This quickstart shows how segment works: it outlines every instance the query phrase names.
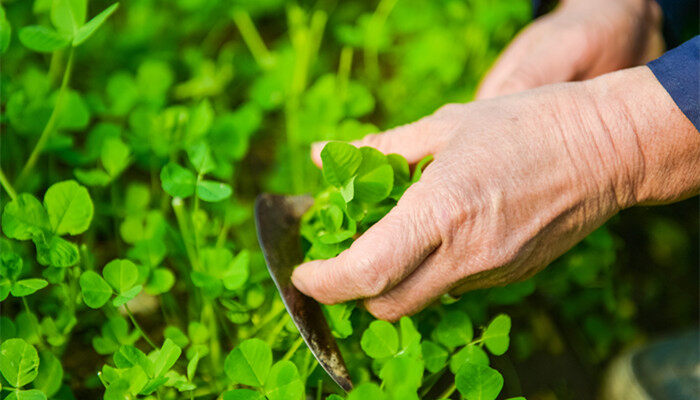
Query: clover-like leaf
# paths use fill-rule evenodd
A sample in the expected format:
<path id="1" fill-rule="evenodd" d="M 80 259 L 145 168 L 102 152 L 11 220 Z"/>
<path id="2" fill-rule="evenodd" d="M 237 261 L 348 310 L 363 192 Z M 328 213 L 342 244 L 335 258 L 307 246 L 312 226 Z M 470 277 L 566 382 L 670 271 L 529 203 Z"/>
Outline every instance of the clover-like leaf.
<path id="1" fill-rule="evenodd" d="M 374 320 L 363 333 L 361 340 L 361 346 L 364 352 L 369 356 L 376 359 L 388 357 L 394 355 L 398 350 L 399 344 L 399 340 L 397 332 L 393 325 L 388 322 L 380 320 Z"/>
<path id="2" fill-rule="evenodd" d="M 20 41 L 25 47 L 38 52 L 52 52 L 66 47 L 70 42 L 69 38 L 48 27 L 36 25 L 20 28 L 18 35 Z"/>
<path id="3" fill-rule="evenodd" d="M 467 362 L 462 365 L 456 374 L 455 379 L 456 386 L 462 396 L 469 400 L 495 400 L 502 388 L 504 383 L 503 378 L 499 372 L 487 366 Z"/>
<path id="4" fill-rule="evenodd" d="M 355 387 L 348 395 L 347 400 L 366 400 L 370 399 L 375 400 L 386 400 L 387 396 L 376 383 L 372 382 L 365 382 Z"/>
<path id="5" fill-rule="evenodd" d="M 33 279 L 26 279 L 15 282 L 12 286 L 11 290 L 11 294 L 16 297 L 22 297 L 30 295 L 43 288 L 48 286 L 48 282 L 43 279 L 31 278 Z"/>
<path id="6" fill-rule="evenodd" d="M 23 390 L 12 392 L 6 396 L 4 400 L 46 400 L 47 398 L 45 394 L 41 390 L 35 389 L 29 390 Z"/>
<path id="7" fill-rule="evenodd" d="M 8 237 L 19 240 L 29 240 L 37 233 L 50 230 L 49 218 L 43 206 L 32 194 L 22 193 L 6 205 L 3 211 L 2 218 L 2 226 L 4 234 Z"/>
<path id="8" fill-rule="evenodd" d="M 73 36 L 77 31 L 85 22 L 87 11 L 87 0 L 53 0 L 50 12 L 51 23 L 62 33 Z"/>
<path id="9" fill-rule="evenodd" d="M 446 363 L 449 354 L 443 347 L 431 341 L 426 341 L 421 343 L 422 352 L 422 356 L 425 364 L 425 368 L 432 373 L 434 373 L 438 371 L 444 367 Z"/>
<path id="10" fill-rule="evenodd" d="M 0 54 L 4 54 L 9 46 L 11 38 L 11 34 L 12 30 L 11 25 L 6 16 L 5 10 L 0 6 Z"/>
<path id="11" fill-rule="evenodd" d="M 184 198 L 191 196 L 195 190 L 196 178 L 193 172 L 175 163 L 170 162 L 161 169 L 160 177 L 163 190 L 172 196 Z"/>
<path id="12" fill-rule="evenodd" d="M 101 161 L 103 166 L 109 175 L 113 178 L 118 176 L 128 165 L 130 161 L 131 150 L 121 139 L 114 137 L 112 138 L 106 138 L 103 143 L 101 151 Z"/>
<path id="13" fill-rule="evenodd" d="M 321 157 L 323 164 L 323 174 L 324 178 L 329 184 L 339 188 L 348 182 L 354 176 L 362 161 L 362 155 L 359 149 L 349 144 L 340 142 L 331 142 L 326 144 L 321 152 Z"/>
<path id="14" fill-rule="evenodd" d="M 434 333 L 438 342 L 442 343 L 449 348 L 453 348 L 467 344 L 473 339 L 473 327 L 470 318 L 466 313 L 459 311 L 450 311 L 443 316 L 435 330 Z"/>
<path id="15" fill-rule="evenodd" d="M 173 366 L 177 361 L 181 354 L 182 350 L 175 342 L 169 339 L 166 339 L 163 344 L 156 357 L 154 363 L 154 376 L 159 377 L 164 376 Z"/>
<path id="16" fill-rule="evenodd" d="M 264 386 L 266 397 L 270 400 L 276 400 L 297 399 L 301 398 L 304 393 L 304 385 L 299 375 L 296 365 L 290 361 L 284 360 L 276 363 L 272 366 Z"/>
<path id="17" fill-rule="evenodd" d="M 187 152 L 189 158 L 196 171 L 200 174 L 206 174 L 212 171 L 216 166 L 215 162 L 212 155 L 209 147 L 206 142 L 200 141 L 188 147 Z"/>
<path id="18" fill-rule="evenodd" d="M 93 271 L 84 271 L 80 277 L 79 282 L 85 304 L 92 308 L 101 308 L 109 299 L 113 292 L 112 288 L 110 286 L 100 275 Z"/>
<path id="19" fill-rule="evenodd" d="M 119 293 L 121 293 L 131 289 L 138 279 L 138 272 L 137 268 L 130 260 L 122 259 L 115 259 L 108 263 L 104 268 L 102 274 L 108 284 Z"/>
<path id="20" fill-rule="evenodd" d="M 82 186 L 72 179 L 54 184 L 47 191 L 44 197 L 44 205 L 46 209 L 53 232 L 59 235 L 69 234 L 74 235 L 79 234 L 87 230 L 93 217 L 94 207 L 90 196 L 86 188 Z"/>
<path id="21" fill-rule="evenodd" d="M 140 293 L 142 289 L 142 285 L 136 285 L 130 289 L 119 293 L 114 299 L 112 303 L 115 307 L 119 307 L 124 304 L 131 300 L 135 297 Z"/>
<path id="22" fill-rule="evenodd" d="M 376 203 L 388 197 L 392 190 L 393 186 L 393 169 L 389 164 L 385 164 L 363 175 L 358 176 L 354 184 L 355 198 L 361 201 L 372 203 Z"/>
<path id="23" fill-rule="evenodd" d="M 73 38 L 72 46 L 78 46 L 90 37 L 106 20 L 112 14 L 118 9 L 119 3 L 115 3 L 110 6 L 94 17 L 78 29 Z"/>
<path id="24" fill-rule="evenodd" d="M 477 364 L 487 366 L 489 365 L 489 359 L 487 353 L 480 347 L 473 344 L 469 344 L 461 349 L 451 357 L 449 365 L 451 371 L 456 374 L 464 363 L 468 363 Z"/>
<path id="25" fill-rule="evenodd" d="M 147 293 L 156 295 L 168 292 L 171 289 L 175 282 L 175 277 L 173 273 L 169 269 L 165 268 L 157 268 L 152 271 L 145 289 Z"/>
<path id="26" fill-rule="evenodd" d="M 231 186 L 225 183 L 207 180 L 203 180 L 196 183 L 196 195 L 201 199 L 208 202 L 216 202 L 221 201 L 231 196 L 232 192 Z"/>
<path id="27" fill-rule="evenodd" d="M 253 390 L 247 389 L 235 389 L 222 393 L 223 400 L 262 400 L 265 398 L 260 393 Z"/>
<path id="28" fill-rule="evenodd" d="M 64 374 L 63 366 L 58 358 L 51 352 L 46 350 L 45 350 L 43 350 L 39 353 L 40 359 L 38 374 L 33 384 L 33 386 L 45 394 L 50 397 L 57 393 L 61 386 Z"/>
<path id="29" fill-rule="evenodd" d="M 265 383 L 272 364 L 272 353 L 269 345 L 265 342 L 256 338 L 252 338 L 242 342 L 230 352 L 225 361 L 225 370 L 226 374 L 232 382 L 257 387 L 262 387 Z"/>
<path id="30" fill-rule="evenodd" d="M 491 321 L 485 330 L 482 335 L 482 339 L 485 345 L 490 352 L 495 355 L 501 355 L 505 353 L 509 346 L 509 335 L 511 327 L 511 320 L 509 316 L 504 314 L 500 314 Z"/>
<path id="31" fill-rule="evenodd" d="M 37 250 L 37 260 L 41 265 L 56 267 L 68 267 L 77 264 L 79 260 L 79 253 L 76 245 L 54 234 L 46 234 L 44 231 L 36 233 L 32 238 Z"/>
<path id="32" fill-rule="evenodd" d="M 0 372 L 9 384 L 15 388 L 20 388 L 32 382 L 37 377 L 39 364 L 39 357 L 35 348 L 23 339 L 16 338 L 5 340 L 0 346 Z"/>

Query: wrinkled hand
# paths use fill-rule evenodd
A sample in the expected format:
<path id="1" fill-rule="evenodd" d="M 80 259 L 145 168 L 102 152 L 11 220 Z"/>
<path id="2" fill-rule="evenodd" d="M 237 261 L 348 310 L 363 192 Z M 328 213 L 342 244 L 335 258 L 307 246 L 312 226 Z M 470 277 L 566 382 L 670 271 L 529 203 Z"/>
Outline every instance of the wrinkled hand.
<path id="1" fill-rule="evenodd" d="M 335 259 L 311 261 L 296 268 L 292 282 L 303 292 L 328 305 L 365 297 L 365 307 L 379 319 L 393 320 L 417 312 L 443 294 L 501 285 L 530 277 L 575 244 L 620 209 L 641 202 L 663 202 L 690 195 L 700 187 L 700 137 L 646 67 L 640 67 L 628 72 L 581 83 L 558 84 L 497 99 L 445 106 L 429 117 L 384 133 L 370 136 L 352 144 L 372 146 L 385 153 L 400 153 L 413 163 L 432 153 L 435 159 L 425 170 L 420 180 L 408 189 L 395 207 Z M 669 179 L 677 165 L 686 167 L 685 175 Z M 662 182 L 663 192 L 657 193 L 649 182 Z M 313 152 L 314 161 L 320 165 L 320 145 Z M 662 144 L 664 129 L 674 130 Z M 630 121 L 630 109 L 642 116 Z M 645 148 L 664 149 L 659 156 Z M 657 114 L 659 122 L 643 119 Z M 644 98 L 644 105 L 630 103 Z M 611 100 L 599 105 L 601 98 Z"/>
<path id="2" fill-rule="evenodd" d="M 643 64 L 661 55 L 663 47 L 661 31 L 661 11 L 655 0 L 566 0 L 553 12 L 535 21 L 520 33 L 502 54 L 481 84 L 476 99 L 495 97 L 541 86 L 546 84 L 586 79 L 621 69 Z"/>

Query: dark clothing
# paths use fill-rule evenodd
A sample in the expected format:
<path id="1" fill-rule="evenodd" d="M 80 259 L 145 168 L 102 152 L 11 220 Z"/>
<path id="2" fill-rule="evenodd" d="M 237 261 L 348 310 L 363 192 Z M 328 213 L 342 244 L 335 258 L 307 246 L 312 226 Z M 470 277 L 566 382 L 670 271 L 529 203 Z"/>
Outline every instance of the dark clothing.
<path id="1" fill-rule="evenodd" d="M 681 110 L 700 132 L 700 111 L 699 107 L 700 87 L 700 36 L 697 36 L 678 47 L 667 52 L 659 58 L 649 63 L 648 66 L 662 85 L 668 92 Z"/>

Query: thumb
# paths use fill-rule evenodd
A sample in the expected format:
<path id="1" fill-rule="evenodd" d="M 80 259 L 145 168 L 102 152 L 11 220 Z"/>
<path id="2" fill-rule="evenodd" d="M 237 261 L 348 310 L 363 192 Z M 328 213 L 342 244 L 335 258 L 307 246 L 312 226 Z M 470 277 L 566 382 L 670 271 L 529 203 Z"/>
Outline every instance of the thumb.
<path id="1" fill-rule="evenodd" d="M 367 146 L 375 148 L 385 154 L 397 153 L 405 157 L 410 164 L 415 164 L 423 158 L 438 151 L 444 142 L 446 134 L 445 129 L 440 129 L 433 116 L 428 116 L 415 122 L 394 128 L 381 133 L 370 134 L 359 140 L 350 142 L 357 147 Z M 311 153 L 312 159 L 319 168 L 323 165 L 320 154 L 327 141 L 312 143 Z"/>

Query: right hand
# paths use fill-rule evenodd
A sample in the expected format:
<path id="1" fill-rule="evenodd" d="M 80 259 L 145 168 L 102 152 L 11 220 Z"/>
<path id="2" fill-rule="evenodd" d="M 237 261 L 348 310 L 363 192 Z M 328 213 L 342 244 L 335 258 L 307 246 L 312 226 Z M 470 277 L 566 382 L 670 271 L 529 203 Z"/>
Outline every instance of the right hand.
<path id="1" fill-rule="evenodd" d="M 482 82 L 476 96 L 477 99 L 490 98 L 518 92 L 547 84 L 588 79 L 613 71 L 643 64 L 660 56 L 664 47 L 661 31 L 661 10 L 655 0 L 565 0 L 555 11 L 535 21 L 523 30 L 505 50 Z"/>

